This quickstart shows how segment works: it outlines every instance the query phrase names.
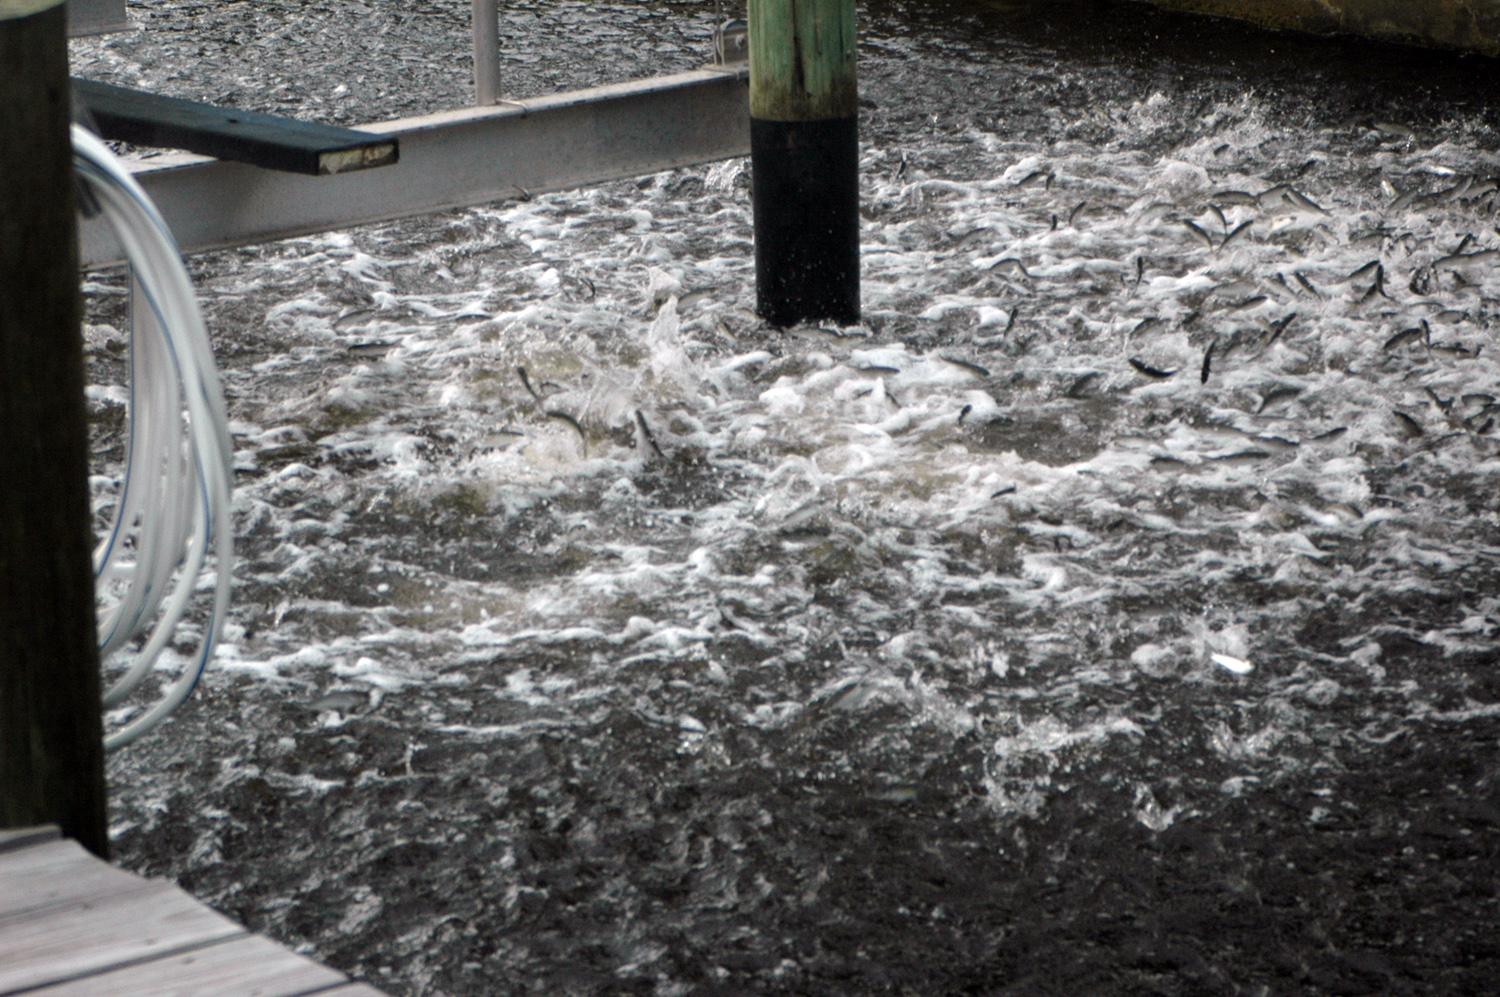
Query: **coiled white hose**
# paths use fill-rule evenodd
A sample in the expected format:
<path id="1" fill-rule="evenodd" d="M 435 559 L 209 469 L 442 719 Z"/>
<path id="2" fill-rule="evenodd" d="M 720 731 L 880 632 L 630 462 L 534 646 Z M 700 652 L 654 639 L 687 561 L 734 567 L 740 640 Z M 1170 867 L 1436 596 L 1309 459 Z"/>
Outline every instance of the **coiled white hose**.
<path id="1" fill-rule="evenodd" d="M 105 747 L 112 750 L 134 741 L 157 726 L 191 694 L 212 655 L 224 623 L 232 572 L 231 486 L 232 452 L 225 406 L 204 324 L 176 243 L 154 205 L 100 139 L 77 124 L 72 131 L 75 170 L 119 240 L 133 271 L 128 438 L 124 477 L 111 522 L 94 555 L 101 659 L 127 650 L 139 637 L 141 644 L 121 676 L 104 692 L 105 707 L 121 704 L 148 677 L 210 569 L 214 575 L 212 609 L 191 660 L 157 703 L 105 737 Z"/>

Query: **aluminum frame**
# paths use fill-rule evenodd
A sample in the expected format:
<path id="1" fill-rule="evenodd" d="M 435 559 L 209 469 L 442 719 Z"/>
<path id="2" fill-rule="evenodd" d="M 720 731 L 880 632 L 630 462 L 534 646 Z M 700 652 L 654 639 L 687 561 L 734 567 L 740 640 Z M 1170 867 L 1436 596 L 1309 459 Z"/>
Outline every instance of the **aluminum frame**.
<path id="1" fill-rule="evenodd" d="M 125 0 L 66 0 L 67 28 L 70 37 L 77 37 L 130 30 L 132 26 L 126 13 Z"/>
<path id="2" fill-rule="evenodd" d="M 686 73 L 361 126 L 361 130 L 399 138 L 400 162 L 387 167 L 326 177 L 308 177 L 184 154 L 171 154 L 133 164 L 133 174 L 157 205 L 185 253 L 247 245 L 592 184 L 749 154 L 748 71 L 743 67 L 710 67 Z M 123 253 L 102 222 L 90 219 L 81 226 L 81 263 L 90 269 L 123 263 Z"/>

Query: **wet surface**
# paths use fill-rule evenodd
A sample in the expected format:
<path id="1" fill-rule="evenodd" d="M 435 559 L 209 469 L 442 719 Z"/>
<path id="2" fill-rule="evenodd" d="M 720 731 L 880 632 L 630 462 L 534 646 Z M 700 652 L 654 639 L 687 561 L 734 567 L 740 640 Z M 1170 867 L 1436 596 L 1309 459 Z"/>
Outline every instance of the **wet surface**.
<path id="1" fill-rule="evenodd" d="M 1489 63 L 1207 28 L 1131 7 L 1081 4 L 1048 19 L 1024 4 L 904 4 L 862 8 L 864 326 L 772 331 L 754 319 L 747 166 L 734 163 L 194 260 L 235 421 L 241 566 L 227 648 L 202 692 L 163 733 L 111 760 L 112 824 L 119 861 L 179 883 L 232 916 L 395 993 L 574 992 L 1483 993 L 1499 970 L 1500 728 L 1496 275 L 1497 134 Z M 187 94 L 355 122 L 462 103 L 463 6 L 339 5 L 147 5 L 152 34 L 79 46 L 80 69 L 117 81 L 171 81 Z M 704 60 L 714 4 L 506 4 L 507 87 L 525 94 L 690 67 Z M 105 466 L 119 417 L 120 275 L 90 276 L 88 344 Z"/>

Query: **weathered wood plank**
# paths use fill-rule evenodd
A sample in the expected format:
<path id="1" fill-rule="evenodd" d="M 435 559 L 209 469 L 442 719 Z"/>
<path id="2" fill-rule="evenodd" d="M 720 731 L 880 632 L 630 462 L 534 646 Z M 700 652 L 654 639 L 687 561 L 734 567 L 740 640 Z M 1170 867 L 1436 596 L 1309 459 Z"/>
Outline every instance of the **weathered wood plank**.
<path id="1" fill-rule="evenodd" d="M 57 825 L 50 825 L 0 830 L 0 853 L 24 848 L 47 841 L 54 840 L 61 836 Z"/>
<path id="2" fill-rule="evenodd" d="M 171 884 L 147 882 L 142 888 L 81 905 L 48 907 L 32 916 L 12 917 L 0 922 L 0 994 L 59 983 L 131 964 L 161 957 L 244 934 L 244 929 L 205 907 Z"/>
<path id="3" fill-rule="evenodd" d="M 260 997 L 284 997 L 324 991 L 348 982 L 342 974 L 285 950 L 260 935 L 238 937 L 175 955 L 33 991 L 40 997 L 95 997 L 104 993 L 114 997 L 198 997 L 205 994 L 254 994 Z"/>
<path id="4" fill-rule="evenodd" d="M 29 917 L 42 910 L 53 907 L 78 904 L 118 894 L 140 890 L 148 885 L 146 881 L 98 860 L 72 840 L 56 839 L 0 854 L 0 920 L 0 937 L 4 932 L 4 923 L 15 917 Z"/>
<path id="5" fill-rule="evenodd" d="M 275 170 L 311 175 L 328 175 L 393 164 L 399 156 L 396 138 L 278 116 L 216 106 L 75 78 L 72 85 L 104 137 L 136 144 L 178 149 Z"/>
<path id="6" fill-rule="evenodd" d="M 385 997 L 384 993 L 367 984 L 359 983 L 351 983 L 344 986 L 318 993 L 317 997 Z"/>

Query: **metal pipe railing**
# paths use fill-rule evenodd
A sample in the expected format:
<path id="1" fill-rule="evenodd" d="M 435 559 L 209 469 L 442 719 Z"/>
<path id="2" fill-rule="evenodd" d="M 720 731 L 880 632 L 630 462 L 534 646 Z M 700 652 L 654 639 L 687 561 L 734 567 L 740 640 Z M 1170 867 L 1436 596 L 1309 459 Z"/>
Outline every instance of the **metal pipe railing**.
<path id="1" fill-rule="evenodd" d="M 475 102 L 477 106 L 488 106 L 499 102 L 499 67 L 498 0 L 472 0 L 472 41 Z"/>

